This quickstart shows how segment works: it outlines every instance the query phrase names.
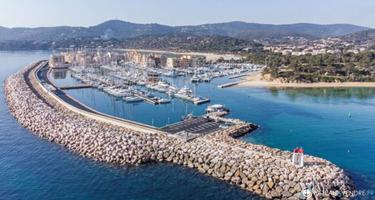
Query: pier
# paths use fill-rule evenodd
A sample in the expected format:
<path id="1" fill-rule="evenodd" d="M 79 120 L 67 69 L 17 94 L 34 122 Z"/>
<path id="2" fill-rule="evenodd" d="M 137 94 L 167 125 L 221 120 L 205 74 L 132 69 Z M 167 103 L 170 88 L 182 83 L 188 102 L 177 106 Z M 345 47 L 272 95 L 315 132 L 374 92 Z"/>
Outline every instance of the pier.
<path id="1" fill-rule="evenodd" d="M 92 113 L 88 113 L 65 103 L 52 92 L 46 89 L 37 77 L 38 70 L 44 66 L 40 63 L 36 63 L 7 79 L 4 86 L 6 99 L 10 112 L 20 124 L 35 134 L 51 142 L 62 145 L 73 152 L 96 161 L 110 163 L 122 166 L 158 162 L 168 162 L 188 167 L 210 176 L 237 186 L 267 199 L 300 199 L 302 193 L 313 186 L 315 187 L 310 196 L 314 199 L 349 199 L 354 191 L 354 186 L 349 176 L 341 169 L 332 163 L 324 159 L 308 155 L 304 156 L 304 166 L 296 166 L 291 162 L 292 152 L 244 142 L 234 138 L 238 132 L 248 133 L 255 129 L 249 123 L 240 122 L 213 130 L 217 125 L 203 119 L 198 119 L 178 124 L 171 125 L 162 131 L 143 127 L 139 124 L 128 122 L 116 122 L 116 120 Z M 177 134 L 184 135 L 188 131 L 202 134 L 190 141 L 175 135 Z"/>
<path id="2" fill-rule="evenodd" d="M 248 73 L 244 73 L 246 74 L 241 74 L 230 76 L 229 79 L 233 79 L 242 77 L 247 76 L 250 74 Z"/>
<path id="3" fill-rule="evenodd" d="M 159 101 L 154 99 L 155 98 L 151 98 L 144 95 L 135 93 L 134 96 L 137 97 L 138 97 L 142 99 L 146 102 L 150 103 L 154 105 L 158 105 L 159 103 Z"/>
<path id="4" fill-rule="evenodd" d="M 240 81 L 236 81 L 236 82 L 227 83 L 219 85 L 218 84 L 218 88 L 225 88 L 237 85 L 241 83 Z"/>
<path id="5" fill-rule="evenodd" d="M 88 84 L 81 84 L 77 85 L 65 86 L 58 87 L 62 90 L 67 90 L 78 89 L 89 88 L 93 88 L 93 86 Z"/>

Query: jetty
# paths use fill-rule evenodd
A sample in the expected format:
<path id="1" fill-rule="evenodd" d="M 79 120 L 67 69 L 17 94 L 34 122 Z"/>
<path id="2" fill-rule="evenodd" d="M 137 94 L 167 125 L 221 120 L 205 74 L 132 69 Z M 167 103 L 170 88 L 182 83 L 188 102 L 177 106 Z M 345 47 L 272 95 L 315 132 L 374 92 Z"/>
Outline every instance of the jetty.
<path id="1" fill-rule="evenodd" d="M 232 82 L 219 85 L 218 84 L 218 88 L 225 88 L 237 85 L 241 83 L 241 81 L 235 81 L 237 82 Z"/>
<path id="2" fill-rule="evenodd" d="M 183 123 L 171 125 L 162 129 L 157 129 L 128 121 L 117 121 L 109 116 L 104 116 L 88 112 L 72 106 L 57 96 L 55 92 L 48 89 L 37 76 L 40 70 L 48 65 L 48 61 L 41 61 L 33 64 L 8 78 L 5 82 L 5 94 L 10 113 L 15 117 L 20 124 L 36 135 L 63 146 L 80 155 L 97 161 L 120 165 L 136 165 L 153 162 L 169 162 L 195 169 L 202 173 L 230 183 L 267 199 L 349 199 L 354 193 L 354 186 L 351 179 L 346 172 L 327 160 L 309 155 L 304 155 L 304 166 L 296 166 L 291 162 L 292 152 L 249 143 L 236 139 L 239 133 L 248 133 L 255 129 L 255 125 L 238 120 L 226 127 L 218 126 L 216 121 L 201 118 Z M 189 131 L 200 135 L 192 139 L 187 139 L 180 136 L 189 135 Z"/>
<path id="3" fill-rule="evenodd" d="M 145 95 L 140 94 L 136 93 L 133 94 L 135 95 L 133 96 L 138 97 L 144 100 L 144 101 L 152 104 L 155 105 L 159 104 L 159 101 L 153 98 L 148 97 Z"/>
<path id="4" fill-rule="evenodd" d="M 63 86 L 58 87 L 62 90 L 67 90 L 78 89 L 89 88 L 93 88 L 93 86 L 88 84 L 79 84 L 79 85 Z"/>
<path id="5" fill-rule="evenodd" d="M 230 76 L 229 79 L 234 79 L 246 76 L 247 76 L 251 73 L 243 73 L 245 74 L 241 74 Z"/>

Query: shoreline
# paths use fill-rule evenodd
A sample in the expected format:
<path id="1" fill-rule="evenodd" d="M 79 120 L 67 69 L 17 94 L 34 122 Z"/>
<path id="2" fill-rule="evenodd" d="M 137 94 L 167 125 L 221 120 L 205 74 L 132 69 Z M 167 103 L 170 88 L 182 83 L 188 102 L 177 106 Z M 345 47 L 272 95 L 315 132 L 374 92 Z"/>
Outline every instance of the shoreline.
<path id="1" fill-rule="evenodd" d="M 305 83 L 283 83 L 275 81 L 270 81 L 262 80 L 260 73 L 255 73 L 248 76 L 241 80 L 239 84 L 234 87 L 256 87 L 277 88 L 375 88 L 375 82 L 345 82 L 337 83 L 327 82 Z"/>

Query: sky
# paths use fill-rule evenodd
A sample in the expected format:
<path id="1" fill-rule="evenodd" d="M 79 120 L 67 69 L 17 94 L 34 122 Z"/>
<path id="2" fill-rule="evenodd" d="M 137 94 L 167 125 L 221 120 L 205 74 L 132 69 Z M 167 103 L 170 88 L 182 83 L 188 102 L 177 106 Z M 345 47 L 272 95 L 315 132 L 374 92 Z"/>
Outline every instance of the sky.
<path id="1" fill-rule="evenodd" d="M 234 21 L 241 21 L 258 23 L 277 24 L 284 24 L 304 22 L 309 23 L 327 24 L 338 23 L 347 23 L 371 27 L 375 29 L 375 0 L 0 0 L 0 26 L 9 27 L 38 27 L 68 25 L 71 26 L 92 26 L 111 19 L 116 19 L 139 23 L 158 23 L 168 25 L 190 25 Z"/>

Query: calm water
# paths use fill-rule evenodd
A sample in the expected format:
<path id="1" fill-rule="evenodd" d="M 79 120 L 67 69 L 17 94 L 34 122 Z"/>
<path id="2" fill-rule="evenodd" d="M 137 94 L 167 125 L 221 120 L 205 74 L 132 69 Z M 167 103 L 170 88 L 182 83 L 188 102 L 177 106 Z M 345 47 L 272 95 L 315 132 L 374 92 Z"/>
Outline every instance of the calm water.
<path id="1" fill-rule="evenodd" d="M 231 111 L 230 117 L 239 118 L 259 124 L 262 128 L 242 139 L 250 142 L 257 143 L 288 150 L 300 145 L 310 154 L 328 159 L 348 171 L 354 179 L 358 189 L 372 192 L 375 188 L 375 89 L 317 89 L 277 90 L 241 88 L 218 89 L 216 85 L 229 80 L 220 79 L 208 84 L 201 84 L 193 88 L 197 94 L 210 97 L 213 103 L 225 104 Z M 255 199 L 249 193 L 186 168 L 165 164 L 148 165 L 128 168 L 118 168 L 93 162 L 70 153 L 62 148 L 38 138 L 19 126 L 9 114 L 1 91 L 0 125 L 0 199 L 38 199 L 42 198 L 67 199 L 200 199 Z M 202 114 L 207 105 L 197 106 L 174 99 L 172 104 L 155 106 L 144 103 L 136 104 L 127 104 L 94 89 L 84 89 L 82 90 L 70 90 L 68 93 L 88 105 L 103 112 L 160 127 L 180 120 L 181 116 L 187 113 Z M 23 53 L 1 52 L 0 57 L 0 77 L 3 81 L 7 76 L 35 60 L 48 57 L 48 53 L 41 52 Z M 68 78 L 56 80 L 58 84 L 70 84 L 73 80 Z M 191 85 L 183 79 L 175 80 L 176 86 Z M 370 199 L 375 196 L 366 196 Z"/>
<path id="2" fill-rule="evenodd" d="M 194 170 L 168 164 L 155 164 L 138 167 L 120 168 L 97 163 L 80 157 L 69 152 L 57 145 L 50 143 L 30 134 L 30 132 L 19 126 L 9 113 L 4 101 L 3 88 L 3 80 L 8 76 L 28 64 L 42 58 L 48 58 L 48 52 L 0 52 L 1 103 L 0 108 L 0 200 L 21 199 L 96 199 L 100 200 L 105 199 L 231 199 L 256 199 L 247 192 L 225 183 L 198 173 Z"/>

